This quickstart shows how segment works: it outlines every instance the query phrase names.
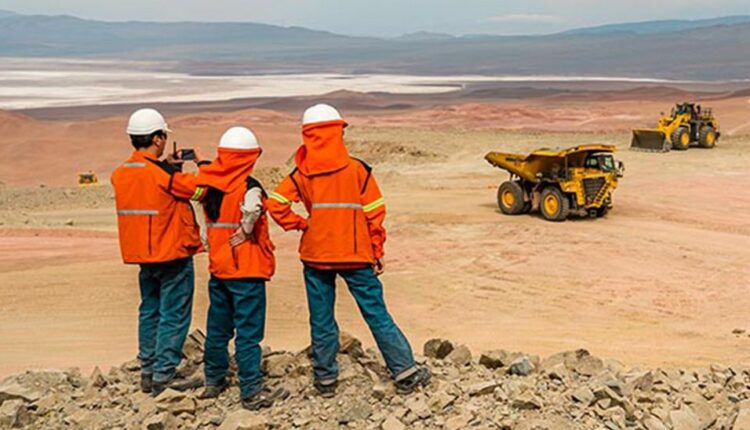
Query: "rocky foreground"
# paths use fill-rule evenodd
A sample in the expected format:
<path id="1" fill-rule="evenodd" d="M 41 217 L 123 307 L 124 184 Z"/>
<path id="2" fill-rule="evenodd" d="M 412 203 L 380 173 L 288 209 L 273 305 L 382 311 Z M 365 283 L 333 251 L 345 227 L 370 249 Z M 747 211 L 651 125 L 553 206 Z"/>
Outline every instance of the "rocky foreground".
<path id="1" fill-rule="evenodd" d="M 619 429 L 632 428 L 652 430 L 750 429 L 750 367 L 731 367 L 715 365 L 708 369 L 627 369 L 620 363 L 600 359 L 583 350 L 560 353 L 544 359 L 519 353 L 494 351 L 475 356 L 464 346 L 438 339 L 425 343 L 423 361 L 433 369 L 434 379 L 429 388 L 405 397 L 396 395 L 381 359 L 374 350 L 364 350 L 357 339 L 344 335 L 339 360 L 341 371 L 339 392 L 334 399 L 322 399 L 312 390 L 312 370 L 306 351 L 296 353 L 264 351 L 264 368 L 269 385 L 282 385 L 290 390 L 292 396 L 270 409 L 257 413 L 241 410 L 236 385 L 217 400 L 199 400 L 196 392 L 180 393 L 169 389 L 154 399 L 138 391 L 139 367 L 137 361 L 129 362 L 103 375 L 97 368 L 88 378 L 75 369 L 60 371 L 32 371 L 9 377 L 0 384 L 0 428 L 81 429 L 222 429 L 308 428 L 312 429 L 344 427 L 388 430 L 433 428 L 454 429 L 470 428 L 507 429 Z M 185 360 L 179 371 L 185 375 L 201 375 L 203 336 L 199 331 L 190 335 L 184 351 Z"/>

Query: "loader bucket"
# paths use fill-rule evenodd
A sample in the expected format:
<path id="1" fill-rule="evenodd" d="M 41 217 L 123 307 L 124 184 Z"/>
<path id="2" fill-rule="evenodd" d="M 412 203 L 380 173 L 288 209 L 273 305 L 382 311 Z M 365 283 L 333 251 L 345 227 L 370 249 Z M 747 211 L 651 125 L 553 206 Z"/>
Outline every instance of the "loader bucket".
<path id="1" fill-rule="evenodd" d="M 670 150 L 664 133 L 658 130 L 638 129 L 634 129 L 630 149 L 632 150 L 652 152 L 667 152 Z"/>

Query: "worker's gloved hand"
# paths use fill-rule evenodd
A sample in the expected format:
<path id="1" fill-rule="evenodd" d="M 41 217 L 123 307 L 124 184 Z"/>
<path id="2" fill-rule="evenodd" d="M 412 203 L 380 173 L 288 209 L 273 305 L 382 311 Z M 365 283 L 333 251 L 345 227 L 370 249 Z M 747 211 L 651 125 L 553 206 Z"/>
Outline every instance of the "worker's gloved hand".
<path id="1" fill-rule="evenodd" d="M 232 247 L 235 247 L 240 245 L 245 242 L 248 238 L 243 229 L 240 227 L 234 232 L 230 238 L 229 242 Z"/>
<path id="2" fill-rule="evenodd" d="M 172 153 L 167 154 L 166 159 L 167 163 L 171 165 L 177 166 L 181 166 L 184 162 L 185 161 L 180 159 L 180 152 L 179 150 L 176 154 Z"/>
<path id="3" fill-rule="evenodd" d="M 308 219 L 305 219 L 303 218 L 298 227 L 298 230 L 304 232 L 308 229 L 309 223 Z"/>
<path id="4" fill-rule="evenodd" d="M 255 237 L 252 232 L 247 234 L 241 226 L 234 232 L 230 238 L 229 243 L 230 241 L 230 246 L 235 247 L 240 245 L 246 241 L 250 241 L 254 242 L 256 241 Z"/>
<path id="5" fill-rule="evenodd" d="M 204 157 L 200 149 L 194 147 L 193 151 L 195 155 L 193 162 L 197 165 L 205 161 L 209 161 L 204 158 Z"/>
<path id="6" fill-rule="evenodd" d="M 382 259 L 376 259 L 375 263 L 373 266 L 373 270 L 376 276 L 379 276 L 384 273 L 385 269 L 385 265 Z"/>

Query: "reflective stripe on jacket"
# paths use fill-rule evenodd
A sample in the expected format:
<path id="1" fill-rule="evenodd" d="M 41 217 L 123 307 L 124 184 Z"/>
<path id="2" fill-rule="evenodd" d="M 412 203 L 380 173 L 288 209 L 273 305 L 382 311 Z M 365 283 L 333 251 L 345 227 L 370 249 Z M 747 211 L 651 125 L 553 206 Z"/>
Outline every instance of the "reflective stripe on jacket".
<path id="1" fill-rule="evenodd" d="M 111 180 L 114 189 L 121 251 L 123 261 L 130 264 L 153 263 L 165 262 L 192 256 L 201 250 L 199 230 L 192 207 L 189 202 L 191 198 L 197 200 L 203 196 L 203 189 L 196 187 L 195 175 L 185 174 L 150 155 L 144 152 L 135 151 L 130 158 L 113 172 Z"/>
<path id="2" fill-rule="evenodd" d="M 219 210 L 206 210 L 206 226 L 209 251 L 209 269 L 212 275 L 221 279 L 238 279 L 253 278 L 270 280 L 275 270 L 274 245 L 271 240 L 268 229 L 269 223 L 264 210 L 253 225 L 252 238 L 233 248 L 229 242 L 233 233 L 240 228 L 243 216 L 241 208 L 246 192 L 250 189 L 263 186 L 250 176 L 261 150 L 243 150 L 219 148 L 217 159 L 209 165 L 200 168 L 197 183 L 208 188 L 205 204 L 217 204 Z"/>

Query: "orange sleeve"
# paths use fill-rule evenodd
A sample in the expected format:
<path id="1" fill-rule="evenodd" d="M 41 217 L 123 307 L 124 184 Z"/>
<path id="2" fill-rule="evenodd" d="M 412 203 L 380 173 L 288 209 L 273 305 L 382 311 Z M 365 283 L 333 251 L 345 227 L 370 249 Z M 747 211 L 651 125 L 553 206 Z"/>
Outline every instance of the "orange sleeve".
<path id="1" fill-rule="evenodd" d="M 373 248 L 374 257 L 380 260 L 384 255 L 384 245 L 386 238 L 386 231 L 383 224 L 385 220 L 386 210 L 383 197 L 375 179 L 371 172 L 368 170 L 363 189 L 361 199 L 367 222 Z"/>
<path id="2" fill-rule="evenodd" d="M 282 227 L 285 231 L 294 230 L 305 230 L 307 227 L 307 220 L 292 210 L 292 203 L 298 202 L 302 199 L 290 175 L 285 178 L 278 186 L 274 192 L 270 193 L 266 202 L 267 211 L 278 225 Z"/>
<path id="3" fill-rule="evenodd" d="M 205 187 L 197 187 L 197 176 L 193 174 L 179 172 L 175 172 L 170 176 L 167 188 L 168 192 L 177 198 L 194 200 L 195 201 L 200 201 L 205 194 Z"/>

